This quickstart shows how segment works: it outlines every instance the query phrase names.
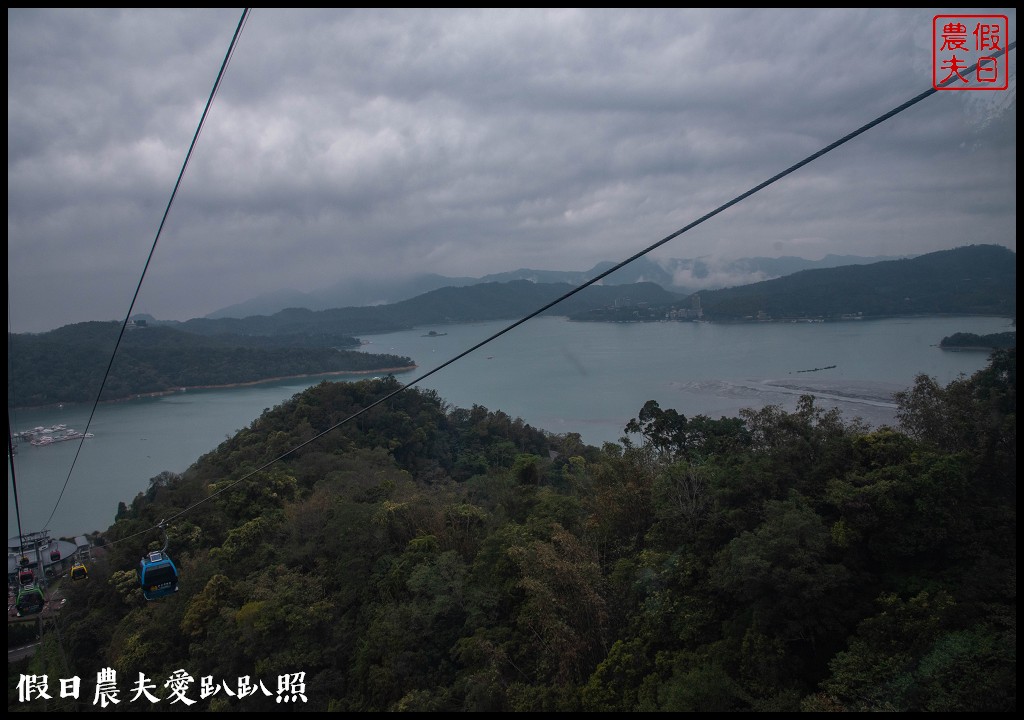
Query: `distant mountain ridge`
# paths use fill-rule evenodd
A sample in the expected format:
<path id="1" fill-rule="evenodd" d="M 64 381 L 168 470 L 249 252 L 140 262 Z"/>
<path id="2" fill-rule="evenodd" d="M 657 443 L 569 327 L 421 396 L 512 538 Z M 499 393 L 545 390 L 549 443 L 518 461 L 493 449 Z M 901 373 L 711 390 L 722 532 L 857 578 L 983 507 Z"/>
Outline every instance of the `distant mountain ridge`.
<path id="1" fill-rule="evenodd" d="M 838 319 L 930 314 L 1016 315 L 1016 253 L 998 245 L 974 245 L 901 260 L 800 271 L 787 276 L 742 286 L 699 292 L 699 306 L 695 296 L 669 292 L 654 282 L 596 285 L 584 288 L 568 283 L 542 283 L 524 279 L 440 288 L 394 304 L 321 310 L 290 308 L 271 315 L 167 322 L 136 316 L 105 387 L 110 399 L 186 387 L 254 382 L 270 377 L 412 366 L 416 359 L 376 356 L 344 349 L 357 344 L 356 335 L 447 324 L 519 319 L 541 313 L 594 321 L 659 321 L 671 316 L 671 310 L 700 308 L 705 319 L 725 322 L 798 319 Z M 118 322 L 77 323 L 42 335 L 8 335 L 11 386 L 20 388 L 18 403 L 78 402 L 108 361 L 107 348 L 121 331 Z"/>
<path id="2" fill-rule="evenodd" d="M 1000 245 L 975 245 L 905 259 L 800 271 L 780 278 L 727 288 L 699 291 L 700 305 L 706 319 L 726 321 L 791 318 L 833 318 L 842 315 L 882 316 L 947 313 L 1015 315 L 1015 253 Z M 442 324 L 511 319 L 527 316 L 580 286 L 569 283 L 543 283 L 534 278 L 439 288 L 398 303 L 313 310 L 293 307 L 270 315 L 241 318 L 198 318 L 182 322 L 161 323 L 200 335 L 361 335 Z M 652 320 L 664 318 L 672 308 L 694 308 L 694 294 L 672 293 L 653 281 L 626 285 L 594 284 L 581 290 L 544 313 L 593 320 Z"/>
<path id="3" fill-rule="evenodd" d="M 571 320 L 597 322 L 653 322 L 667 319 L 684 320 L 700 318 L 720 322 L 837 320 L 919 315 L 962 314 L 992 315 L 1016 317 L 1016 279 L 1015 252 L 998 245 L 972 245 L 905 259 L 858 265 L 800 271 L 780 278 L 734 287 L 702 291 L 689 296 L 683 303 L 649 304 L 642 307 L 606 307 L 568 314 Z"/>
<path id="4" fill-rule="evenodd" d="M 381 333 L 429 325 L 516 319 L 532 313 L 573 290 L 577 286 L 567 283 L 538 283 L 522 279 L 504 282 L 489 282 L 460 287 L 445 286 L 393 304 L 334 308 L 317 311 L 301 308 L 289 308 L 267 316 L 251 316 L 244 318 L 198 318 L 182 322 L 159 323 L 201 335 L 240 335 L 321 334 L 329 332 L 351 334 Z M 648 282 L 625 285 L 594 285 L 581 290 L 545 314 L 566 315 L 621 302 L 663 304 L 682 301 L 683 296 L 666 290 L 657 284 Z"/>
<path id="5" fill-rule="evenodd" d="M 487 275 L 480 278 L 422 274 L 410 278 L 373 280 L 348 280 L 317 291 L 283 290 L 265 294 L 209 313 L 206 319 L 243 318 L 256 315 L 271 315 L 289 308 L 319 310 L 392 304 L 446 287 L 463 287 L 483 283 L 527 280 L 536 283 L 566 283 L 579 286 L 619 263 L 607 261 L 585 271 L 538 270 L 525 268 Z M 649 282 L 657 284 L 671 292 L 687 295 L 700 290 L 738 286 L 780 277 L 804 270 L 867 264 L 900 258 L 891 256 L 865 257 L 845 255 L 829 255 L 818 261 L 792 256 L 775 258 L 759 257 L 724 260 L 708 257 L 689 259 L 656 260 L 640 258 L 601 280 L 605 286 Z"/>
<path id="6" fill-rule="evenodd" d="M 1001 245 L 971 245 L 950 250 L 931 253 L 908 259 L 885 261 L 873 264 L 801 271 L 784 277 L 744 286 L 700 292 L 700 303 L 706 318 L 713 320 L 773 319 L 810 317 L 833 318 L 850 315 L 877 317 L 905 315 L 952 314 L 1016 315 L 1016 253 Z"/>

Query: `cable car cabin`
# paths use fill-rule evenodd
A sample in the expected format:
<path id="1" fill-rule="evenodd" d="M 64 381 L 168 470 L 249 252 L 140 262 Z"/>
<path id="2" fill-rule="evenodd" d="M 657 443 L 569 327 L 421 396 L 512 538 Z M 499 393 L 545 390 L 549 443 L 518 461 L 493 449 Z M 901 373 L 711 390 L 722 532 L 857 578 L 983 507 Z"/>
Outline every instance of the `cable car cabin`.
<path id="1" fill-rule="evenodd" d="M 80 562 L 76 562 L 72 567 L 70 571 L 70 576 L 73 581 L 80 580 L 88 578 L 88 572 L 86 566 Z"/>
<path id="2" fill-rule="evenodd" d="M 35 580 L 34 574 L 32 570 L 28 569 L 24 569 L 19 572 L 19 582 L 20 586 L 25 587 L 33 584 Z"/>
<path id="3" fill-rule="evenodd" d="M 177 569 L 170 557 L 162 552 L 155 551 L 142 558 L 139 571 L 140 583 L 144 597 L 148 600 L 155 600 L 166 596 L 178 591 L 178 581 L 179 577 Z"/>
<path id="4" fill-rule="evenodd" d="M 22 567 L 26 567 L 31 564 L 30 560 L 27 556 L 23 555 L 20 559 L 20 566 Z"/>
<path id="5" fill-rule="evenodd" d="M 58 548 L 50 551 L 49 555 L 51 562 L 58 562 L 61 558 L 61 554 Z"/>
<path id="6" fill-rule="evenodd" d="M 21 616 L 41 613 L 45 605 L 45 598 L 41 589 L 34 586 L 29 586 L 19 589 L 16 602 L 17 616 Z"/>

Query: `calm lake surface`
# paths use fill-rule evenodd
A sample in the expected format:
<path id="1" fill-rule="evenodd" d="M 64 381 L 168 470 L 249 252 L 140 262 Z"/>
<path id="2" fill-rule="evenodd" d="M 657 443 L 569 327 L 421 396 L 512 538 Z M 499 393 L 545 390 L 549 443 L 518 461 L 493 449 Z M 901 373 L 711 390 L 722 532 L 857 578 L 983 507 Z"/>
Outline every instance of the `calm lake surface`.
<path id="1" fill-rule="evenodd" d="M 982 351 L 948 352 L 936 347 L 941 339 L 958 331 L 984 334 L 1014 330 L 1009 318 L 962 317 L 958 318 L 913 318 L 826 323 L 721 325 L 705 323 L 574 323 L 561 318 L 535 318 L 415 385 L 436 390 L 451 406 L 498 409 L 552 433 L 578 432 L 590 444 L 619 441 L 625 425 L 650 398 L 685 415 L 735 416 L 740 409 L 779 405 L 791 411 L 802 394 L 813 394 L 823 407 L 838 407 L 849 420 L 857 416 L 874 425 L 895 423 L 892 393 L 909 388 L 917 374 L 924 373 L 943 383 L 985 367 L 989 354 Z M 81 445 L 73 440 L 42 447 L 21 444 L 14 458 L 23 531 L 47 529 L 62 537 L 108 528 L 120 501 L 128 503 L 162 471 L 180 472 L 269 409 L 322 380 L 347 381 L 366 379 L 367 374 L 293 379 L 240 388 L 196 391 L 99 406 L 88 432 L 96 434 Z M 406 384 L 510 325 L 507 321 L 430 327 L 394 333 L 363 336 L 363 351 L 411 356 L 420 368 L 395 376 Z M 12 431 L 62 424 L 84 432 L 91 407 L 77 406 L 11 412 Z M 18 532 L 9 476 L 9 536 Z"/>

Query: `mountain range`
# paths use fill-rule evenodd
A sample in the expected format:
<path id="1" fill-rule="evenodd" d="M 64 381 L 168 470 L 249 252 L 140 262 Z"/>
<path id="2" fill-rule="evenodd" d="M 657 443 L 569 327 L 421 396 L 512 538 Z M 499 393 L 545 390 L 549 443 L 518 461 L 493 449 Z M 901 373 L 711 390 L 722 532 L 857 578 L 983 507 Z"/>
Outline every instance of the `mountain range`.
<path id="1" fill-rule="evenodd" d="M 440 288 L 397 303 L 316 310 L 296 308 L 242 318 L 197 318 L 183 322 L 166 322 L 135 316 L 104 390 L 113 399 L 183 387 L 235 384 L 291 375 L 378 370 L 412 365 L 416 359 L 373 356 L 347 349 L 357 345 L 356 336 L 419 327 L 533 317 L 538 314 L 567 316 L 575 320 L 631 322 L 663 320 L 681 310 L 701 309 L 704 319 L 723 322 L 814 319 L 829 320 L 927 314 L 1016 315 L 1016 257 L 1013 251 L 998 245 L 975 245 L 898 260 L 801 271 L 773 280 L 686 295 L 672 292 L 653 282 L 581 286 L 523 279 Z M 9 335 L 9 374 L 20 395 L 8 403 L 35 405 L 88 399 L 90 379 L 100 375 L 120 329 L 117 321 L 76 324 L 38 335 Z"/>
<path id="2" fill-rule="evenodd" d="M 260 315 L 271 315 L 288 308 L 303 308 L 313 310 L 393 304 L 445 287 L 462 287 L 484 283 L 503 283 L 519 280 L 527 280 L 534 283 L 579 285 L 614 267 L 617 263 L 606 261 L 584 271 L 539 270 L 525 268 L 477 277 L 454 277 L 435 274 L 422 274 L 407 278 L 363 280 L 355 278 L 315 291 L 282 290 L 264 294 L 207 314 L 207 319 L 238 318 Z M 603 285 L 617 285 L 647 282 L 656 283 L 672 293 L 689 295 L 696 291 L 739 286 L 786 276 L 800 271 L 869 264 L 898 258 L 892 256 L 866 257 L 846 255 L 829 255 L 817 261 L 791 256 L 777 258 L 759 257 L 724 260 L 711 257 L 657 260 L 642 257 L 602 279 Z"/>
<path id="3" fill-rule="evenodd" d="M 911 258 L 801 271 L 770 280 L 699 292 L 699 304 L 706 319 L 725 322 L 758 319 L 808 318 L 834 319 L 852 314 L 867 317 L 931 314 L 985 314 L 1015 317 L 1015 252 L 999 245 L 973 245 Z M 694 294 L 673 292 L 654 282 L 619 284 L 597 283 L 584 288 L 569 282 L 538 282 L 544 278 L 483 282 L 461 287 L 445 286 L 396 303 L 340 307 L 321 310 L 293 307 L 267 315 L 249 315 L 245 317 L 196 318 L 183 322 L 165 322 L 142 316 L 135 317 L 198 335 L 263 336 L 324 336 L 378 333 L 428 325 L 519 318 L 535 312 L 564 295 L 566 299 L 544 313 L 588 320 L 645 321 L 662 319 L 674 309 L 696 307 Z"/>

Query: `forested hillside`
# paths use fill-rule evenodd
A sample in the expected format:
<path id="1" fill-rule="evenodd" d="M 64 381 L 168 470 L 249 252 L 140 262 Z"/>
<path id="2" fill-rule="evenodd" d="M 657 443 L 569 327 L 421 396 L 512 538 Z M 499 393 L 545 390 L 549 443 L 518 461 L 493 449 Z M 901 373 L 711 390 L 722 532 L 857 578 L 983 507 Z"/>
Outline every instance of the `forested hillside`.
<path id="1" fill-rule="evenodd" d="M 327 333 L 304 335 L 249 336 L 233 335 L 204 336 L 160 326 L 134 328 L 125 334 L 112 364 L 111 357 L 121 329 L 121 322 L 90 322 L 71 325 L 43 334 L 9 334 L 9 408 L 95 400 L 108 365 L 110 369 L 101 400 L 113 400 L 189 387 L 246 383 L 277 377 L 338 372 L 369 372 L 415 366 L 411 358 L 339 349 L 359 345 L 356 339 L 346 335 Z"/>
<path id="2" fill-rule="evenodd" d="M 114 400 L 186 387 L 239 384 L 287 376 L 350 372 L 373 372 L 415 367 L 415 359 L 385 354 L 373 354 L 344 349 L 360 344 L 352 333 L 380 333 L 430 324 L 522 318 L 572 290 L 569 284 L 538 284 L 520 281 L 508 283 L 486 283 L 466 288 L 443 288 L 394 305 L 321 311 L 288 309 L 271 316 L 256 316 L 243 319 L 194 319 L 183 323 L 148 322 L 144 327 L 133 325 L 124 337 L 104 387 L 103 400 Z M 9 408 L 95 400 L 121 328 L 118 322 L 85 322 L 38 334 L 9 334 Z M 669 302 L 679 297 L 650 282 L 632 285 L 587 288 L 550 312 L 559 313 L 598 306 L 628 297 L 640 301 Z"/>
<path id="3" fill-rule="evenodd" d="M 762 313 L 772 318 L 805 317 L 833 318 L 858 313 L 873 317 L 920 314 L 967 313 L 1016 316 L 1016 260 L 1014 251 L 995 245 L 973 245 L 906 259 L 835 268 L 803 271 L 781 278 L 739 287 L 701 292 L 700 297 L 705 316 L 713 320 L 739 320 L 756 317 Z"/>
<path id="4" fill-rule="evenodd" d="M 940 341 L 940 347 L 947 349 L 981 349 L 1008 348 L 1015 347 L 1015 331 L 983 335 L 979 335 L 972 333 L 955 333 L 951 336 L 945 337 Z"/>
<path id="5" fill-rule="evenodd" d="M 265 414 L 179 476 L 163 474 L 120 512 L 88 581 L 66 586 L 68 603 L 33 660 L 9 663 L 10 710 L 90 710 L 98 671 L 116 670 L 122 702 L 107 711 L 176 710 L 166 680 L 181 669 L 192 679 L 185 693 L 195 710 L 281 711 L 279 690 L 301 710 L 338 711 L 1015 711 L 1015 631 L 1015 350 L 996 352 L 985 371 L 942 387 L 923 375 L 899 398 L 902 427 L 868 430 L 804 398 L 793 414 L 772 406 L 733 418 L 688 417 L 649 401 L 629 425 L 631 439 L 599 448 L 583 445 L 576 434 L 552 436 L 485 407 L 451 408 L 430 391 L 406 391 L 276 463 L 267 463 L 398 387 L 394 380 L 320 384 Z M 154 603 L 143 601 L 135 571 L 141 554 L 162 542 L 153 526 L 168 517 L 169 550 L 181 569 L 181 592 Z M 14 685 L 23 674 L 82 678 L 82 698 L 18 703 Z M 266 688 L 246 697 L 236 692 L 243 677 Z M 147 681 L 160 706 L 129 690 Z"/>

